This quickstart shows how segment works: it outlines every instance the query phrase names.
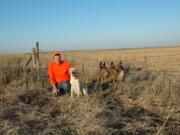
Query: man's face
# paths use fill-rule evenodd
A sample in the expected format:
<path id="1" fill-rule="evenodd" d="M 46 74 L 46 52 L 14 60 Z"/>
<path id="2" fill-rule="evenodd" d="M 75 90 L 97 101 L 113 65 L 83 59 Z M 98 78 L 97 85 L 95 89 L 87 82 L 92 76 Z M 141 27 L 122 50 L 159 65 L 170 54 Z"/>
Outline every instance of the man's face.
<path id="1" fill-rule="evenodd" d="M 54 61 L 57 65 L 58 64 L 61 62 L 61 56 L 59 55 L 55 55 L 54 57 Z"/>

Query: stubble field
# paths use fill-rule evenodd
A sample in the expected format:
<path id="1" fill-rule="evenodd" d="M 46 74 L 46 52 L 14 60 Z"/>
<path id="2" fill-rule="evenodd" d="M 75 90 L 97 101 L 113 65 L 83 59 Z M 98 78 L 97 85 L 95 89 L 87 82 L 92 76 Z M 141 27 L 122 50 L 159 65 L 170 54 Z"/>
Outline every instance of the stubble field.
<path id="1" fill-rule="evenodd" d="M 32 68 L 32 62 L 26 68 L 25 66 L 30 54 L 24 54 L 0 55 L 0 134 L 10 135 L 23 134 L 44 134 L 60 134 L 64 135 L 68 134 L 79 135 L 129 135 L 133 134 L 138 135 L 150 134 L 171 135 L 180 135 L 180 47 L 168 47 L 166 48 L 149 48 L 135 49 L 113 50 L 81 51 L 66 51 L 62 52 L 62 58 L 69 61 L 72 65 L 78 69 L 80 74 L 80 79 L 86 83 L 91 91 L 90 97 L 76 97 L 72 98 L 67 95 L 56 97 L 47 91 L 49 84 L 47 70 L 48 64 L 52 59 L 52 53 L 48 52 L 47 53 L 43 52 L 40 53 L 40 66 L 39 70 Z M 115 89 L 110 85 L 106 90 L 94 90 L 94 81 L 98 74 L 98 65 L 100 61 L 105 61 L 108 67 L 112 60 L 116 65 L 121 59 L 126 70 L 126 77 L 125 82 L 121 82 L 119 86 Z"/>

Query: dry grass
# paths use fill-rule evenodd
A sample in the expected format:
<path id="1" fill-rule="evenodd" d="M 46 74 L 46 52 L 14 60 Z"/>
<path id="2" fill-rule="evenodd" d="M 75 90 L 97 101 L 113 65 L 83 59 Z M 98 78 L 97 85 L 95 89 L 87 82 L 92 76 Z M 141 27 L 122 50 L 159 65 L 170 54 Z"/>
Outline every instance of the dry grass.
<path id="1" fill-rule="evenodd" d="M 71 98 L 68 96 L 55 97 L 46 91 L 49 84 L 47 73 L 47 66 L 51 59 L 51 55 L 48 53 L 41 53 L 41 67 L 44 67 L 39 71 L 34 70 L 36 69 L 26 68 L 24 62 L 28 59 L 28 55 L 1 55 L 0 68 L 0 134 L 14 135 L 19 134 L 48 134 L 56 134 L 89 135 L 129 135 L 133 134 L 138 135 L 150 134 L 171 135 L 180 135 L 180 85 L 180 78 L 179 74 L 180 68 L 179 57 L 180 47 L 175 48 L 164 48 L 128 50 L 113 50 L 91 51 L 63 52 L 63 57 L 71 62 L 76 67 L 79 69 L 81 75 L 81 79 L 85 81 L 91 81 L 96 77 L 97 71 L 97 65 L 100 60 L 109 61 L 113 60 L 117 63 L 121 59 L 129 70 L 127 76 L 126 81 L 121 83 L 117 89 L 113 90 L 111 86 L 104 91 L 97 90 L 96 92 L 92 91 L 92 93 L 89 97 L 77 98 Z M 140 71 L 135 70 L 136 67 L 140 67 L 144 68 L 148 66 L 147 71 L 144 69 Z M 147 56 L 154 56 L 152 57 L 147 57 L 147 64 L 146 66 L 143 59 Z"/>

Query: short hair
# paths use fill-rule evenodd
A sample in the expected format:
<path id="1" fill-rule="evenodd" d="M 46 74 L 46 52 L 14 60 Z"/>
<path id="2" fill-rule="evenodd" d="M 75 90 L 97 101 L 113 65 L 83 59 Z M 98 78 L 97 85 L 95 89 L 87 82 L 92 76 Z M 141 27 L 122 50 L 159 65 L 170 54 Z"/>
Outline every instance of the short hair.
<path id="1" fill-rule="evenodd" d="M 62 55 L 58 54 L 53 55 L 55 56 L 59 56 L 60 57 Z"/>

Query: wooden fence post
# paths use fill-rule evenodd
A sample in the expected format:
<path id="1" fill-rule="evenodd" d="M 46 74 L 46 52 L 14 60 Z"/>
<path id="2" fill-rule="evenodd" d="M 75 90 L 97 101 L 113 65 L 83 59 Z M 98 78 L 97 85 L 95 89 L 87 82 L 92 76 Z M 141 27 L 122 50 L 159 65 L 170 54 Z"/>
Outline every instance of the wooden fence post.
<path id="1" fill-rule="evenodd" d="M 25 65 L 25 67 L 27 67 L 31 61 L 32 59 L 32 54 L 27 61 Z"/>
<path id="2" fill-rule="evenodd" d="M 32 63 L 34 68 L 36 68 L 36 49 L 34 48 L 32 48 Z"/>
<path id="3" fill-rule="evenodd" d="M 39 68 L 39 42 L 36 42 L 36 67 Z"/>

